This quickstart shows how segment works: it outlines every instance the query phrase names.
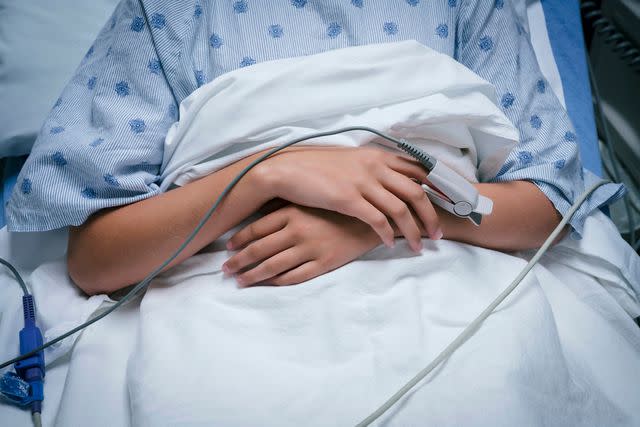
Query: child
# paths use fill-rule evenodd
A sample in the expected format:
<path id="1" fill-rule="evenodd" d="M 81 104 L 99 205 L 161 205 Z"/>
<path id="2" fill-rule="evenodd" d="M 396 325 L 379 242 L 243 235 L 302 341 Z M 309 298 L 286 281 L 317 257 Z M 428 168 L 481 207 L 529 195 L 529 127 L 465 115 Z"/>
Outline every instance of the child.
<path id="1" fill-rule="evenodd" d="M 11 231 L 38 231 L 70 226 L 68 264 L 70 277 L 88 294 L 114 291 L 138 281 L 170 255 L 194 227 L 223 188 L 261 152 L 186 186 L 159 195 L 157 182 L 165 133 L 177 118 L 178 104 L 198 87 L 228 71 L 273 59 L 310 54 L 348 46 L 413 39 L 451 56 L 495 85 L 501 106 L 520 131 L 522 140 L 492 182 L 477 184 L 479 191 L 494 200 L 494 212 L 478 228 L 432 206 L 414 180 L 425 174 L 418 164 L 399 155 L 368 149 L 293 147 L 255 167 L 231 192 L 196 239 L 171 265 L 181 263 L 274 198 L 291 202 L 240 231 L 228 242 L 231 249 L 243 248 L 224 265 L 225 273 L 234 274 L 242 287 L 264 282 L 281 286 L 299 283 L 346 264 L 383 242 L 392 246 L 394 236 L 406 238 L 414 250 L 420 251 L 422 237 L 451 239 L 500 250 L 514 250 L 538 247 L 593 176 L 583 171 L 570 121 L 540 73 L 526 31 L 509 2 L 476 0 L 387 0 L 282 0 L 275 2 L 240 0 L 231 2 L 124 0 L 117 8 L 51 112 L 21 174 L 7 210 L 7 222 Z M 597 190 L 570 223 L 579 232 L 588 213 L 620 196 L 620 186 L 608 185 Z"/>

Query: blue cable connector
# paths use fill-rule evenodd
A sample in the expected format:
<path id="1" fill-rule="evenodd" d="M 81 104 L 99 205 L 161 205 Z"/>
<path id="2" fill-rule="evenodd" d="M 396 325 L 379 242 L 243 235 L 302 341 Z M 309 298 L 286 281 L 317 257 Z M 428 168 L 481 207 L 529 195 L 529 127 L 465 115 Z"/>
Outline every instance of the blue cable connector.
<path id="1" fill-rule="evenodd" d="M 45 373 L 44 353 L 41 351 L 29 357 L 14 364 L 15 372 L 6 373 L 0 380 L 0 394 L 6 399 L 15 404 L 22 406 L 30 405 L 32 414 L 41 412 L 44 395 L 43 385 Z M 19 334 L 21 356 L 28 353 L 43 345 L 43 338 L 40 330 L 36 325 L 35 305 L 32 294 L 23 295 L 24 327 Z"/>

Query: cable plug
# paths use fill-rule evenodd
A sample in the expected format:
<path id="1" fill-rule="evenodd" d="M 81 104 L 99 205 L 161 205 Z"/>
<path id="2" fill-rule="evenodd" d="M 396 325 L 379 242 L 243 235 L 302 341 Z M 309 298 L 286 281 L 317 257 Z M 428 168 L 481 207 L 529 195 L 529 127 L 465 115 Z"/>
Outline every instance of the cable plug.
<path id="1" fill-rule="evenodd" d="M 30 404 L 32 413 L 41 412 L 41 408 L 44 397 L 43 385 L 45 373 L 44 353 L 41 351 L 32 356 L 15 363 L 14 367 L 17 374 L 21 379 L 28 383 L 30 387 L 29 396 L 22 404 Z M 24 328 L 19 332 L 20 346 L 20 354 L 23 355 L 39 347 L 44 343 L 40 329 L 36 325 L 35 306 L 33 296 L 29 294 L 23 296 Z"/>

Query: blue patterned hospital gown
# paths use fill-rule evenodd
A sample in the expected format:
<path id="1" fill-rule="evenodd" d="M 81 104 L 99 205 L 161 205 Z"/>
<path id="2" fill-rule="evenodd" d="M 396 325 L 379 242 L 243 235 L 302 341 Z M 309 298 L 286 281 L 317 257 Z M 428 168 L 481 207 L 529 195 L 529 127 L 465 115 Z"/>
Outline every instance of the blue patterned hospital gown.
<path id="1" fill-rule="evenodd" d="M 515 148 L 494 181 L 529 180 L 538 185 L 562 214 L 566 212 L 572 202 L 595 177 L 582 169 L 574 132 L 570 120 L 539 71 L 525 25 L 519 21 L 509 0 L 433 0 L 124 0 L 119 4 L 46 119 L 32 152 L 22 170 L 6 211 L 10 231 L 39 231 L 81 224 L 93 213 L 104 208 L 131 203 L 157 194 L 164 139 L 171 124 L 178 119 L 178 104 L 198 87 L 228 71 L 265 61 L 314 53 L 350 46 L 413 39 L 452 57 L 496 85 L 500 106 L 521 132 L 521 144 Z M 623 188 L 612 184 L 597 190 L 570 223 L 580 233 L 586 216 L 598 207 L 620 197 Z M 406 70 L 421 73 L 429 79 L 429 70 Z"/>

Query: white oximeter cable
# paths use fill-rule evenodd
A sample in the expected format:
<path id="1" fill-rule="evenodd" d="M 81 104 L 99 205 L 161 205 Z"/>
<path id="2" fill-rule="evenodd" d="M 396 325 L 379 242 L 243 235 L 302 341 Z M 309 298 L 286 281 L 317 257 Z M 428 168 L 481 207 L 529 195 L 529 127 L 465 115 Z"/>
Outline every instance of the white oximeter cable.
<path id="1" fill-rule="evenodd" d="M 587 189 L 572 206 L 565 216 L 521 272 L 505 290 L 478 315 L 437 357 L 399 390 L 378 409 L 358 424 L 356 427 L 363 427 L 369 425 L 378 418 L 430 373 L 436 367 L 447 358 L 471 336 L 473 335 L 481 324 L 506 297 L 513 292 L 527 274 L 538 262 L 582 204 L 592 192 L 609 181 L 601 180 Z"/>

